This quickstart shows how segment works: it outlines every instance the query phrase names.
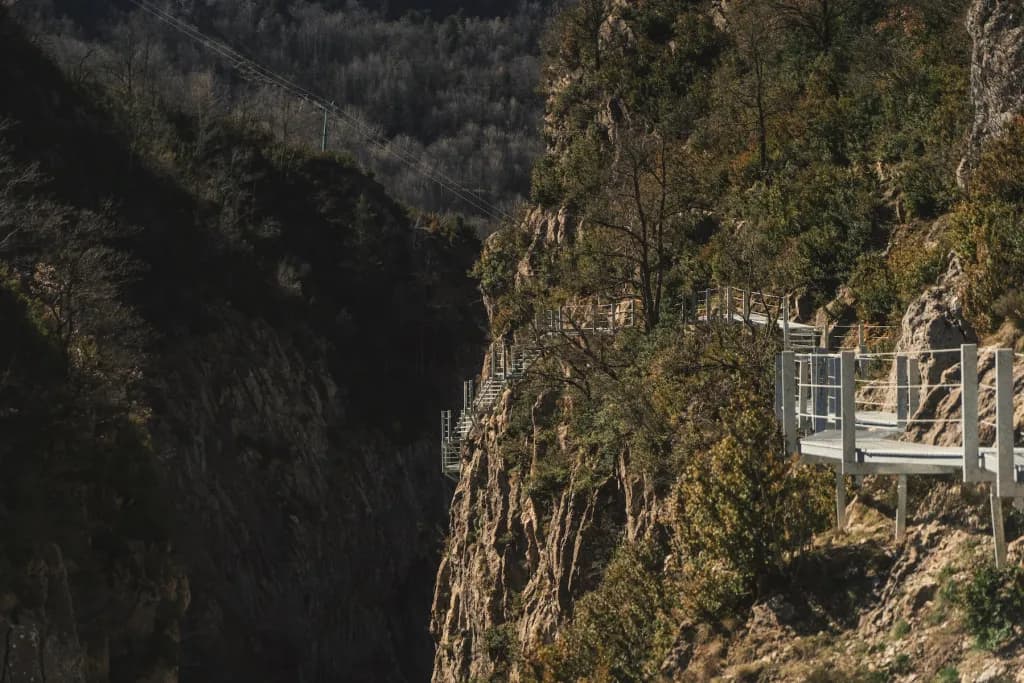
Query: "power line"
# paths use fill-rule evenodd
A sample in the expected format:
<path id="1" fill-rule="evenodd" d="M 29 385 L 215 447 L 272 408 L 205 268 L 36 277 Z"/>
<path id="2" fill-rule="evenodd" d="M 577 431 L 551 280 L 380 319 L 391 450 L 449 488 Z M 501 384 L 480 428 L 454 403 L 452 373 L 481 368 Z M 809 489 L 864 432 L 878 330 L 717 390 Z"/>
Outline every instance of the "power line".
<path id="1" fill-rule="evenodd" d="M 434 166 L 428 165 L 424 160 L 395 147 L 386 137 L 377 134 L 366 124 L 355 116 L 341 109 L 334 103 L 240 53 L 229 45 L 206 34 L 194 26 L 145 0 L 128 0 L 133 4 L 163 23 L 225 59 L 245 79 L 251 81 L 262 81 L 298 98 L 315 105 L 347 125 L 371 145 L 402 163 L 413 171 L 438 185 L 456 197 L 493 220 L 510 219 L 509 215 Z"/>

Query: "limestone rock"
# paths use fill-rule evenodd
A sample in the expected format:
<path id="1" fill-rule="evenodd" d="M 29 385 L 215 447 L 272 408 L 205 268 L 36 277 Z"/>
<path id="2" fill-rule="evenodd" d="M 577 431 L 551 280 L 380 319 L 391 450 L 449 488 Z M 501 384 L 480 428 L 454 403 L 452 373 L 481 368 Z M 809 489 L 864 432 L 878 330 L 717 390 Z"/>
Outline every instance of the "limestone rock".
<path id="1" fill-rule="evenodd" d="M 1009 121 L 1024 110 L 1024 10 L 1019 2 L 1011 0 L 975 0 L 967 14 L 967 28 L 973 42 L 971 61 L 971 96 L 974 107 L 974 118 L 968 141 L 967 152 L 958 169 L 958 181 L 962 188 L 968 185 L 971 173 L 985 142 L 1002 131 Z"/>

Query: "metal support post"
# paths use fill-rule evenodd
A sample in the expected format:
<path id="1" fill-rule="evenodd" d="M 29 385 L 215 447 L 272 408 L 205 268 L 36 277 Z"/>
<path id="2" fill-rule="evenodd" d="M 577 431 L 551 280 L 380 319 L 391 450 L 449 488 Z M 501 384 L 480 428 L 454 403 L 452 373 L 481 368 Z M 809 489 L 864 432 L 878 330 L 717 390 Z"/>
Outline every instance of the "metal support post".
<path id="1" fill-rule="evenodd" d="M 776 355 L 775 362 L 775 390 L 774 403 L 776 418 L 781 424 L 783 419 L 783 356 L 781 353 Z"/>
<path id="2" fill-rule="evenodd" d="M 1002 499 L 998 496 L 996 483 L 990 486 L 990 500 L 994 546 L 994 555 L 995 565 L 997 569 L 1002 569 L 1006 564 L 1006 558 L 1007 552 L 1005 536 L 1002 503 Z"/>
<path id="3" fill-rule="evenodd" d="M 828 375 L 827 368 L 828 358 L 820 355 L 811 355 L 812 364 L 813 406 L 812 414 L 813 432 L 823 432 L 827 427 L 828 397 Z"/>
<path id="4" fill-rule="evenodd" d="M 866 353 L 866 348 L 864 331 L 864 327 L 863 323 L 858 323 L 857 330 L 857 348 L 859 353 Z"/>
<path id="5" fill-rule="evenodd" d="M 841 428 L 844 464 L 856 463 L 856 450 L 855 383 L 855 354 L 852 350 L 842 351 L 840 359 L 841 417 Z"/>
<path id="6" fill-rule="evenodd" d="M 808 356 L 799 362 L 799 412 L 801 416 L 800 421 L 800 427 L 804 429 L 811 429 L 812 425 L 812 419 L 806 416 L 810 413 L 811 391 L 810 385 L 811 383 L 811 361 Z"/>
<path id="7" fill-rule="evenodd" d="M 900 429 L 906 429 L 907 425 L 909 402 L 909 398 L 907 386 L 908 382 L 907 362 L 908 358 L 904 355 L 898 355 L 896 358 L 896 369 L 897 403 L 896 407 L 897 419 L 897 427 Z"/>
<path id="8" fill-rule="evenodd" d="M 901 543 L 905 538 L 907 511 L 907 474 L 900 474 L 897 478 L 897 501 L 896 520 L 895 539 L 897 543 Z"/>
<path id="9" fill-rule="evenodd" d="M 979 422 L 978 399 L 977 346 L 973 344 L 961 345 L 961 422 L 963 457 L 962 469 L 964 482 L 976 482 L 982 480 L 979 458 L 979 441 L 978 432 Z"/>
<path id="10" fill-rule="evenodd" d="M 790 336 L 790 311 L 789 294 L 785 295 L 783 300 L 782 315 L 783 339 L 783 348 L 787 350 L 791 349 L 792 347 Z"/>
<path id="11" fill-rule="evenodd" d="M 1015 473 L 1013 448 L 1014 444 L 1013 415 L 1013 353 L 1011 349 L 997 349 L 996 354 L 996 436 L 997 465 L 996 494 L 1001 498 L 1014 496 L 1017 489 Z"/>
<path id="12" fill-rule="evenodd" d="M 907 379 L 908 395 L 907 393 L 908 420 L 915 415 L 920 405 L 921 387 L 922 383 L 920 370 L 919 359 L 915 357 L 907 357 Z"/>
<path id="13" fill-rule="evenodd" d="M 749 290 L 742 290 L 742 315 L 744 321 L 749 321 L 751 312 L 751 295 Z"/>
<path id="14" fill-rule="evenodd" d="M 791 351 L 785 351 L 781 353 L 782 373 L 782 424 L 786 442 L 787 456 L 797 453 L 799 449 L 795 404 L 796 398 L 795 373 L 795 354 Z"/>
<path id="15" fill-rule="evenodd" d="M 823 350 L 828 351 L 829 349 L 829 323 L 826 317 L 826 321 L 822 329 L 821 335 L 821 339 L 820 343 Z"/>
<path id="16" fill-rule="evenodd" d="M 725 317 L 727 322 L 731 322 L 733 317 L 733 303 L 732 288 L 727 286 L 724 290 L 725 294 Z"/>
<path id="17" fill-rule="evenodd" d="M 846 493 L 844 476 L 841 467 L 837 467 L 835 471 L 836 507 L 836 531 L 840 533 L 844 532 L 846 527 Z"/>

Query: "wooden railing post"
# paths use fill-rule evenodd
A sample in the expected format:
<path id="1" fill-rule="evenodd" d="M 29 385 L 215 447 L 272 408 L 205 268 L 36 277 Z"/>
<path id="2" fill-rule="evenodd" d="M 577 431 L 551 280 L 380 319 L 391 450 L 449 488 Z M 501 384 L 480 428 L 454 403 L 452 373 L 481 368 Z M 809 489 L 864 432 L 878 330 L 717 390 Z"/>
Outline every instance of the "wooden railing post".
<path id="1" fill-rule="evenodd" d="M 961 345 L 961 422 L 963 457 L 962 469 L 964 482 L 976 482 L 982 480 L 979 459 L 979 442 L 978 429 L 979 425 L 978 400 L 977 345 L 972 344 Z"/>
<path id="2" fill-rule="evenodd" d="M 725 318 L 727 322 L 731 322 L 733 315 L 733 308 L 732 287 L 725 287 L 724 291 L 725 293 Z"/>

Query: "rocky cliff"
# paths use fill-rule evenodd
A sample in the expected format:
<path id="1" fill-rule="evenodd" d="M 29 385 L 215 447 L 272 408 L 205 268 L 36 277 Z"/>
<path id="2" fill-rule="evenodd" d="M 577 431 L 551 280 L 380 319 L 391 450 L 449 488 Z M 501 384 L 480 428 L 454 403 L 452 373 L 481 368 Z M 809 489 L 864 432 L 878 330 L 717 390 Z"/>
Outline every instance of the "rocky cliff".
<path id="1" fill-rule="evenodd" d="M 830 484 L 799 468 L 770 462 L 768 432 L 746 450 L 743 436 L 730 430 L 734 403 L 757 404 L 740 386 L 758 396 L 758 370 L 734 377 L 721 366 L 762 364 L 761 340 L 696 339 L 696 331 L 680 327 L 651 342 L 622 341 L 627 359 L 618 367 L 597 349 L 584 362 L 547 366 L 541 374 L 562 382 L 517 383 L 474 429 L 465 447 L 462 474 L 451 508 L 451 524 L 434 595 L 432 630 L 437 642 L 433 680 L 707 680 L 720 675 L 730 680 L 997 680 L 1021 669 L 1020 642 L 995 653 L 974 649 L 957 595 L 991 553 L 981 489 L 936 480 L 913 481 L 907 540 L 892 541 L 893 487 L 888 479 L 869 480 L 853 490 L 847 535 L 828 533 L 814 502 Z M 574 69 L 548 71 L 550 103 L 546 124 L 551 151 L 537 175 L 579 162 L 570 152 L 575 134 L 615 149 L 620 127 L 628 129 L 634 109 L 594 85 L 595 65 L 620 50 L 653 71 L 640 44 L 653 38 L 636 30 L 668 30 L 656 21 L 632 23 L 631 3 L 615 3 L 599 17 L 573 15 L 575 29 L 586 22 L 596 57 L 566 38 L 561 45 Z M 969 177 L 972 155 L 1020 108 L 1021 86 L 1013 66 L 1020 50 L 1019 6 L 975 0 L 966 19 L 972 42 L 971 84 L 974 118 L 961 178 Z M 900 307 L 899 351 L 978 341 L 963 307 L 964 270 L 942 241 L 940 256 Z M 744 557 L 774 532 L 764 517 L 791 515 L 785 525 L 798 536 L 813 526 L 815 538 L 788 553 L 784 571 L 764 567 L 735 613 L 723 619 L 719 599 L 749 567 L 729 563 L 720 548 Z M 523 225 L 517 283 L 528 298 L 560 285 L 536 247 L 564 243 L 551 235 L 578 235 L 586 230 L 549 205 L 547 213 L 537 208 Z M 762 55 L 770 44 L 760 28 L 785 26 L 769 14 L 737 14 L 735 42 L 754 53 L 751 68 L 784 68 Z M 828 46 L 832 4 L 821 3 L 824 14 L 798 13 L 802 42 L 812 35 Z M 914 8 L 902 8 L 869 25 L 874 34 L 897 26 L 902 40 L 920 29 Z M 950 218 L 935 215 L 907 226 L 900 208 L 891 216 L 881 207 L 871 230 L 892 219 L 906 228 L 946 234 Z M 936 389 L 923 395 L 923 415 L 954 419 L 956 398 Z M 941 384 L 957 372 L 956 359 L 935 357 L 923 367 L 926 384 Z M 744 239 L 742 225 L 721 242 L 699 245 L 701 257 L 729 259 L 729 241 Z M 757 154 L 749 145 L 716 167 L 716 183 Z M 552 184 L 575 210 L 581 200 L 572 178 Z M 943 444 L 956 436 L 933 424 L 916 436 Z M 614 393 L 628 366 L 642 368 L 643 381 Z M 648 445 L 621 434 L 642 434 L 663 417 L 667 424 Z M 738 485 L 738 470 L 760 482 L 752 491 L 716 488 Z M 614 368 L 615 380 L 589 382 L 604 361 Z M 782 511 L 763 498 L 776 496 L 806 503 Z M 768 189 L 751 179 L 738 202 Z M 741 272 L 745 277 L 771 279 L 753 263 Z M 766 261 L 779 244 L 755 242 Z M 750 221 L 771 232 L 771 219 L 755 213 Z M 600 404 L 596 417 L 580 418 L 590 400 Z M 758 81 L 746 85 L 769 98 L 771 86 Z M 797 488 L 765 493 L 780 478 Z M 773 237 L 795 230 L 789 215 Z M 616 425 L 610 403 L 629 415 Z M 983 358 L 982 382 L 990 382 L 991 364 Z M 782 206 L 769 201 L 757 207 L 768 214 Z M 715 15 L 716 25 L 724 28 L 726 7 Z M 952 184 L 955 159 L 942 170 Z M 729 224 L 722 215 L 711 215 L 718 228 Z M 729 537 L 736 524 L 751 532 Z M 673 42 L 667 51 L 676 57 L 683 48 Z M 676 141 L 688 149 L 708 142 Z M 720 122 L 727 135 L 745 134 Z M 712 529 L 694 543 L 699 526 Z M 685 362 L 664 349 L 673 344 Z M 857 165 L 844 158 L 841 173 Z M 858 296 L 878 292 L 860 285 Z M 549 185 L 538 193 L 549 201 Z"/>
<path id="2" fill-rule="evenodd" d="M 979 0 L 971 5 L 967 18 L 967 25 L 972 41 L 971 70 L 971 97 L 974 109 L 973 123 L 968 138 L 967 152 L 958 170 L 958 180 L 963 187 L 968 185 L 971 172 L 976 164 L 985 142 L 1001 133 L 1012 119 L 1024 112 L 1024 77 L 1021 70 L 1024 65 L 1024 14 L 1017 3 L 998 0 Z"/>

